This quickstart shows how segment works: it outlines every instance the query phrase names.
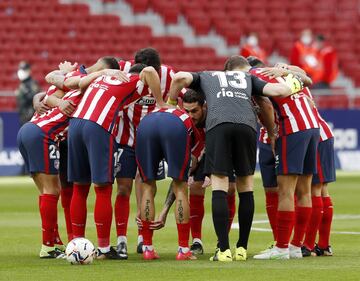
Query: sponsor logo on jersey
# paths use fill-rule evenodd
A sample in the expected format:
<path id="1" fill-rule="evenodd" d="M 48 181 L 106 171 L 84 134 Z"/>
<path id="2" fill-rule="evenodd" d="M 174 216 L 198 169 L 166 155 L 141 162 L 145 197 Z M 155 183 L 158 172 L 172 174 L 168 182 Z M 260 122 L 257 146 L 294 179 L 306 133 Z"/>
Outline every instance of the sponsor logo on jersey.
<path id="1" fill-rule="evenodd" d="M 150 97 L 147 96 L 143 97 L 137 101 L 137 104 L 142 105 L 153 105 L 157 102 L 156 101 L 154 97 Z"/>
<path id="2" fill-rule="evenodd" d="M 242 92 L 226 90 L 223 88 L 221 88 L 221 91 L 217 93 L 217 98 L 226 97 L 237 98 L 241 98 L 246 100 L 250 99 L 249 98 L 246 94 Z"/>

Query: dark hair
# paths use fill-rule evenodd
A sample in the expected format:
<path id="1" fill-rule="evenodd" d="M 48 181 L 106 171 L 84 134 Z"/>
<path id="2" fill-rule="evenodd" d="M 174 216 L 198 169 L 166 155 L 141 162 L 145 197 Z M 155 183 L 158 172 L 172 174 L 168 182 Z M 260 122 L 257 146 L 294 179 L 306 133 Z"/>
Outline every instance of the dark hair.
<path id="1" fill-rule="evenodd" d="M 190 103 L 198 103 L 201 107 L 205 102 L 205 97 L 203 93 L 201 92 L 197 92 L 191 89 L 188 89 L 185 93 L 183 97 L 183 102 Z"/>
<path id="2" fill-rule="evenodd" d="M 159 54 L 157 50 L 153 48 L 143 48 L 136 52 L 135 57 L 135 63 L 139 63 L 154 67 L 157 72 L 159 71 L 161 66 L 161 62 Z"/>
<path id="3" fill-rule="evenodd" d="M 249 66 L 256 67 L 265 67 L 265 63 L 258 58 L 254 56 L 249 56 L 246 58 L 248 62 L 251 65 Z"/>
<path id="4" fill-rule="evenodd" d="M 316 40 L 319 41 L 325 41 L 325 36 L 322 34 L 317 34 L 316 36 Z"/>
<path id="5" fill-rule="evenodd" d="M 224 71 L 233 70 L 236 68 L 242 68 L 246 66 L 250 66 L 248 62 L 245 58 L 245 57 L 237 55 L 232 55 L 234 56 L 229 57 L 225 63 L 224 67 Z"/>
<path id="6" fill-rule="evenodd" d="M 101 62 L 105 64 L 108 67 L 106 68 L 113 69 L 120 69 L 119 64 L 116 58 L 114 57 L 109 56 L 105 56 L 105 57 L 100 58 Z"/>
<path id="7" fill-rule="evenodd" d="M 139 63 L 134 64 L 129 70 L 129 73 L 140 73 L 146 66 L 147 68 L 147 65 Z"/>

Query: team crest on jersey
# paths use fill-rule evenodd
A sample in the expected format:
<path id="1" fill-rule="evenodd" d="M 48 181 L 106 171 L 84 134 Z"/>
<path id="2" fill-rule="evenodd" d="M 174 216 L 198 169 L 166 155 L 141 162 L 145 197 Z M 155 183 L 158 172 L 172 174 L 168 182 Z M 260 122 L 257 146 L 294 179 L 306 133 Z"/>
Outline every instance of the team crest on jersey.
<path id="1" fill-rule="evenodd" d="M 57 171 L 58 169 L 59 171 L 60 161 L 56 159 L 54 162 L 54 167 Z"/>

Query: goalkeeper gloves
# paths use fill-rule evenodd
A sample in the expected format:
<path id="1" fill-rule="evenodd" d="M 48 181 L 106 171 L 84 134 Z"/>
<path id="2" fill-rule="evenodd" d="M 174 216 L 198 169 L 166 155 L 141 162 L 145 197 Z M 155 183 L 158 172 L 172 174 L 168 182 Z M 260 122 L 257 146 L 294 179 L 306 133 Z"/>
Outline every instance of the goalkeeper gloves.
<path id="1" fill-rule="evenodd" d="M 285 78 L 285 83 L 289 88 L 290 86 L 291 92 L 292 94 L 296 93 L 302 90 L 303 88 L 303 83 L 300 77 L 296 76 L 295 76 L 292 74 L 288 74 Z"/>

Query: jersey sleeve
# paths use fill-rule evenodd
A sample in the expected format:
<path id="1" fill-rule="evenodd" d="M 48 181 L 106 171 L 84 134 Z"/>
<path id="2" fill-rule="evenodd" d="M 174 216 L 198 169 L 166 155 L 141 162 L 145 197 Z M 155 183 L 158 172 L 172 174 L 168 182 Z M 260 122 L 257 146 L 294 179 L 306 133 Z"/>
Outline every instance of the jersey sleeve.
<path id="1" fill-rule="evenodd" d="M 252 87 L 252 95 L 256 96 L 260 96 L 263 95 L 263 89 L 267 83 L 264 81 L 253 75 L 251 75 Z"/>
<path id="2" fill-rule="evenodd" d="M 193 80 L 191 84 L 189 85 L 189 89 L 190 88 L 196 91 L 200 90 L 200 74 L 195 72 L 192 72 L 191 75 L 193 76 Z"/>
<path id="3" fill-rule="evenodd" d="M 205 143 L 200 133 L 197 128 L 193 125 L 192 138 L 193 142 L 192 145 L 191 154 L 194 156 L 200 161 L 205 151 Z"/>

